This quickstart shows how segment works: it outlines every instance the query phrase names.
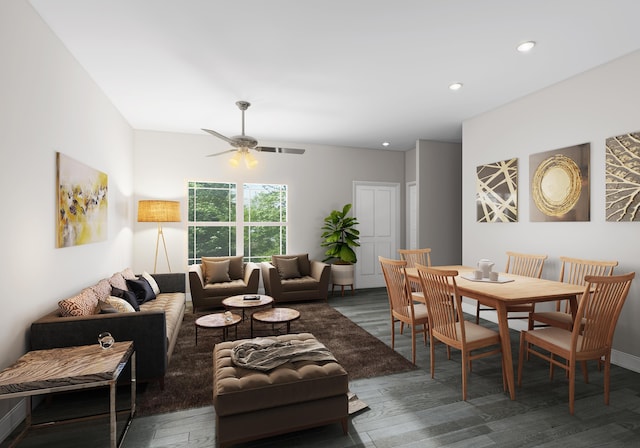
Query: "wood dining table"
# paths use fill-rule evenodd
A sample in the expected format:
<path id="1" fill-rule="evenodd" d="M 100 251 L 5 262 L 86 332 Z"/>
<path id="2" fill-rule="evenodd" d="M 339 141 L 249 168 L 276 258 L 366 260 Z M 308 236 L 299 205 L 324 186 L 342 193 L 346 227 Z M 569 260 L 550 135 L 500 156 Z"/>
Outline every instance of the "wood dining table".
<path id="1" fill-rule="evenodd" d="M 584 292 L 584 286 L 565 283 L 557 281 L 499 273 L 499 281 L 493 282 L 486 280 L 472 280 L 474 268 L 460 265 L 453 265 L 449 266 L 431 266 L 437 269 L 458 271 L 456 282 L 460 296 L 474 299 L 486 306 L 496 309 L 501 343 L 505 365 L 508 390 L 511 400 L 515 400 L 515 381 L 509 329 L 506 309 L 507 305 L 545 302 L 568 299 L 570 304 L 572 315 L 576 315 L 577 307 L 577 297 Z M 406 275 L 410 280 L 419 281 L 418 273 L 416 268 L 406 268 Z"/>

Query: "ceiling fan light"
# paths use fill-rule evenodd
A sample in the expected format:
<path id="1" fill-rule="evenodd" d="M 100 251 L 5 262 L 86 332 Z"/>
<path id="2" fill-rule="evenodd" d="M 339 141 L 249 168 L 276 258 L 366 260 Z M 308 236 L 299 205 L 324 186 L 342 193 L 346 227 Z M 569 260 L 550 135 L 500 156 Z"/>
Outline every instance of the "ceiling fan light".
<path id="1" fill-rule="evenodd" d="M 236 167 L 239 165 L 242 158 L 242 156 L 240 152 L 236 152 L 233 157 L 229 159 L 229 163 L 232 167 Z"/>
<path id="2" fill-rule="evenodd" d="M 244 160 L 245 164 L 248 169 L 254 168 L 258 164 L 258 160 L 250 153 L 248 152 L 244 154 Z"/>

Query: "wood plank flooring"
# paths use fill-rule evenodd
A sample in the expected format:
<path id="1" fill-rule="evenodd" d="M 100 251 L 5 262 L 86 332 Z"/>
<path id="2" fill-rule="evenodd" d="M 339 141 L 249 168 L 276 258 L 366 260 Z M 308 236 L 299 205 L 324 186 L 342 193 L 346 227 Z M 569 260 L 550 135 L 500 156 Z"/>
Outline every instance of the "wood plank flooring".
<path id="1" fill-rule="evenodd" d="M 462 401 L 460 355 L 453 351 L 451 360 L 447 360 L 445 346 L 437 345 L 435 380 L 429 376 L 429 349 L 418 341 L 417 370 L 395 375 L 352 381 L 350 387 L 370 408 L 351 417 L 348 436 L 343 436 L 340 425 L 336 424 L 240 445 L 238 447 L 297 447 L 310 448 L 383 447 L 405 448 L 424 447 L 559 447 L 640 447 L 640 374 L 612 365 L 610 406 L 603 404 L 602 373 L 590 364 L 590 384 L 585 384 L 580 377 L 576 383 L 576 416 L 569 416 L 567 381 L 563 372 L 557 372 L 553 382 L 549 382 L 547 365 L 540 360 L 532 360 L 526 364 L 522 387 L 517 389 L 517 400 L 511 401 L 502 389 L 501 373 L 498 356 L 475 361 L 468 385 L 468 401 Z M 127 448 L 215 447 L 215 415 L 212 406 L 161 415 L 135 418 L 123 445 Z M 389 345 L 391 338 L 386 290 L 372 289 L 330 298 L 329 303 L 371 333 Z M 108 423 L 96 421 L 31 431 L 19 447 L 93 447 L 108 446 Z M 396 350 L 411 359 L 410 332 L 400 336 L 396 332 Z M 516 363 L 519 335 L 513 330 L 512 341 Z M 485 325 L 495 327 L 491 322 L 483 321 Z"/>

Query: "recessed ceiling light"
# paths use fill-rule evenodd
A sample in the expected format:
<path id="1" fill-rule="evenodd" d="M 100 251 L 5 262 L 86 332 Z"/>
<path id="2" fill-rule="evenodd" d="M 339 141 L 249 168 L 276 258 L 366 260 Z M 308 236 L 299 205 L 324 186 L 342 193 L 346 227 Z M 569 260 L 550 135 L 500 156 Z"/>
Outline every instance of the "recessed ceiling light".
<path id="1" fill-rule="evenodd" d="M 537 44 L 533 41 L 528 41 L 520 43 L 517 47 L 517 51 L 524 53 L 531 51 L 535 46 Z"/>
<path id="2" fill-rule="evenodd" d="M 460 89 L 464 86 L 462 85 L 464 84 L 457 82 L 450 85 L 449 84 L 449 89 L 455 91 Z"/>
<path id="3" fill-rule="evenodd" d="M 390 142 L 386 141 L 382 143 L 382 146 L 386 147 L 390 146 Z"/>

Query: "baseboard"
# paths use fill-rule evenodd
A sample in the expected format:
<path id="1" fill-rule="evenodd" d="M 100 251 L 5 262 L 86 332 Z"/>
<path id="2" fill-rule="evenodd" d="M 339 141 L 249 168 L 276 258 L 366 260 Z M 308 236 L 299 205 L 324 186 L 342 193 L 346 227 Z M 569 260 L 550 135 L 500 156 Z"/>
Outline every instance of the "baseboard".
<path id="1" fill-rule="evenodd" d="M 26 398 L 21 400 L 8 412 L 0 420 L 0 441 L 6 440 L 19 425 L 25 420 L 26 414 L 26 406 L 28 401 Z"/>
<path id="2" fill-rule="evenodd" d="M 611 359 L 611 363 L 629 370 L 640 373 L 640 357 L 635 356 L 627 353 L 612 349 Z M 509 327 L 514 330 L 519 331 L 528 328 L 528 324 L 523 320 L 509 320 Z M 475 317 L 476 311 L 476 304 L 475 301 L 472 303 L 463 302 L 463 311 Z M 492 322 L 497 323 L 497 313 L 494 311 L 483 311 L 482 318 Z"/>

